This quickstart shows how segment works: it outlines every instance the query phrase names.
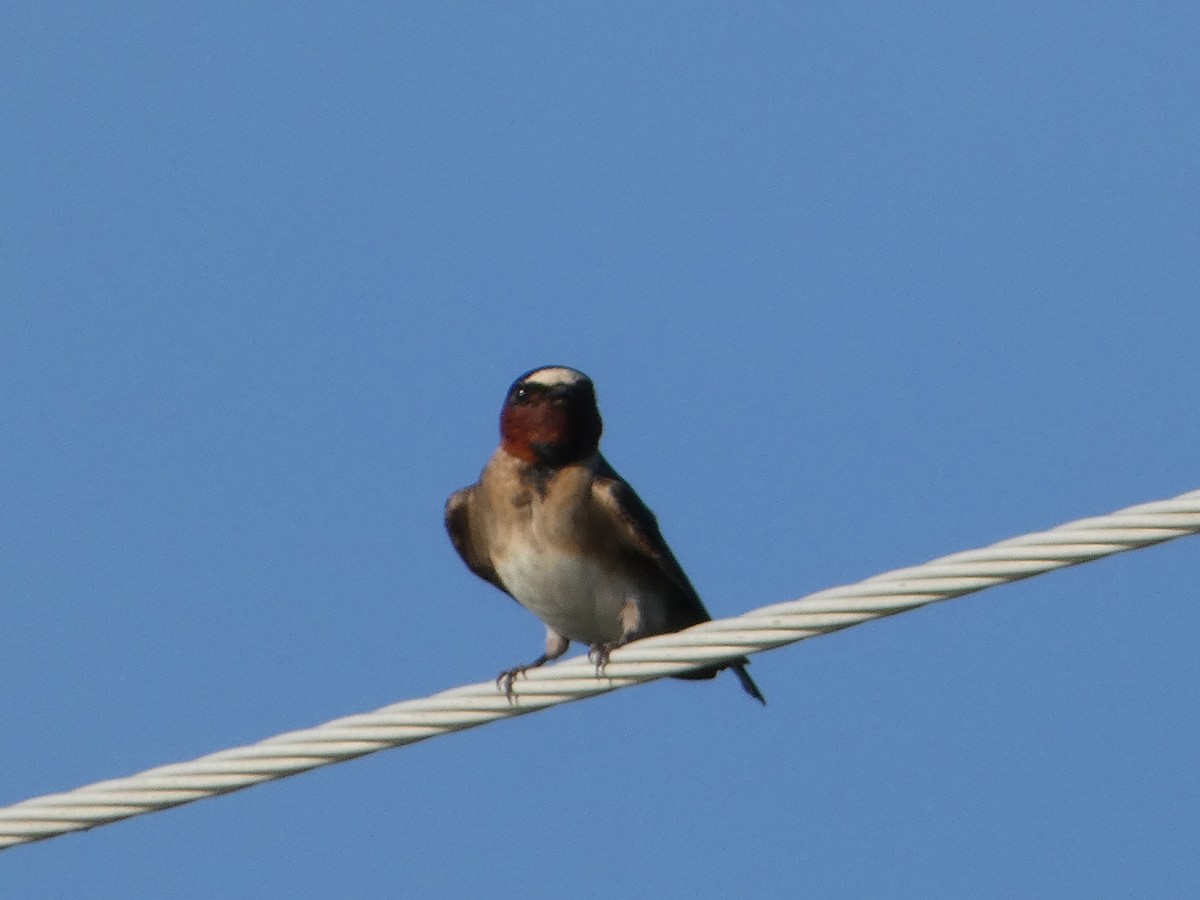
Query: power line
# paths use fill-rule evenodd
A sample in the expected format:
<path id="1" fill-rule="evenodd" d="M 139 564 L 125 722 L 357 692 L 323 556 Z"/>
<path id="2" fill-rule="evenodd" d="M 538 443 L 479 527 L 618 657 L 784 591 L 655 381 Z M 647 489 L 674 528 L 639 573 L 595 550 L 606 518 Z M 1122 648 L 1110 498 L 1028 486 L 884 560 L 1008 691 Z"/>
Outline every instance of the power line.
<path id="1" fill-rule="evenodd" d="M 1144 504 L 937 559 L 729 618 L 711 621 L 682 632 L 642 639 L 614 651 L 601 676 L 584 657 L 529 671 L 517 681 L 511 701 L 491 682 L 470 685 L 269 738 L 263 741 L 64 792 L 40 796 L 0 809 L 0 849 L 72 832 L 230 792 L 311 769 L 560 704 L 777 647 L 932 603 L 1125 551 L 1200 532 L 1200 493 L 1200 489 L 1166 500 Z"/>

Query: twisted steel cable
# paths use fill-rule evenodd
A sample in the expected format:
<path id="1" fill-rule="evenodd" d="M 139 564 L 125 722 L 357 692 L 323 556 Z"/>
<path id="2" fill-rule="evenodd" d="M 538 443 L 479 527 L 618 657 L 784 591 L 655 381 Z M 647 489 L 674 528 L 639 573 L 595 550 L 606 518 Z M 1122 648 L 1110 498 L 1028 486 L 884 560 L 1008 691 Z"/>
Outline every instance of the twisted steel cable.
<path id="1" fill-rule="evenodd" d="M 411 700 L 234 748 L 65 792 L 36 797 L 0 809 L 0 849 L 43 839 L 198 800 L 393 747 L 527 713 L 794 642 L 1008 582 L 1200 532 L 1200 493 L 1200 489 L 1169 499 L 1131 507 L 1104 516 L 1089 518 L 875 576 L 854 584 L 820 591 L 798 600 L 767 606 L 736 617 L 708 622 L 677 633 L 646 638 L 615 650 L 601 673 L 584 657 L 529 671 L 518 680 L 510 699 L 492 681 L 459 687 L 426 698 Z"/>

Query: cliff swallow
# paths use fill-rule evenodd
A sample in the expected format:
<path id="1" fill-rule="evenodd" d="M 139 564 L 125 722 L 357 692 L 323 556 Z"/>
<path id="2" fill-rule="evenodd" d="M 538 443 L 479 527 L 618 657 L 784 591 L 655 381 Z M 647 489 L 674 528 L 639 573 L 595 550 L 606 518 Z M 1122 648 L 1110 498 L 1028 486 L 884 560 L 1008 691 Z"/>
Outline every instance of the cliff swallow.
<path id="1" fill-rule="evenodd" d="M 445 507 L 445 523 L 455 549 L 472 572 L 514 598 L 546 624 L 545 652 L 532 662 L 501 673 L 496 681 L 510 697 L 516 677 L 563 655 L 572 640 L 587 644 L 599 671 L 614 648 L 642 637 L 681 630 L 712 618 L 660 533 L 655 516 L 598 451 L 602 427 L 592 380 L 574 369 L 552 365 L 519 376 L 509 390 L 500 415 L 500 446 L 489 459 L 477 483 L 451 494 Z M 725 667 L 733 670 L 747 693 L 764 704 L 765 699 L 746 671 L 747 659 L 741 658 L 677 676 L 684 679 L 710 679 Z"/>

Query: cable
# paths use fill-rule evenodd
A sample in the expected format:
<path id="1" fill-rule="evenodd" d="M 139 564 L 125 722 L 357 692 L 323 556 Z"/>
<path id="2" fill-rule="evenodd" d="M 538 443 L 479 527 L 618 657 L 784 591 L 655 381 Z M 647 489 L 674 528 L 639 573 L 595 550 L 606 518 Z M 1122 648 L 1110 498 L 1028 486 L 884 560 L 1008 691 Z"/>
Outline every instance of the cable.
<path id="1" fill-rule="evenodd" d="M 425 698 L 406 701 L 236 748 L 59 793 L 32 798 L 0 810 L 0 849 L 76 831 L 238 790 L 322 766 L 560 704 L 791 643 L 932 603 L 1068 566 L 1200 532 L 1200 493 L 1199 489 L 1167 500 L 1140 505 L 945 557 L 730 618 L 708 622 L 681 632 L 642 639 L 614 651 L 601 676 L 584 657 L 529 671 L 517 681 L 511 701 L 491 681 L 459 687 Z"/>

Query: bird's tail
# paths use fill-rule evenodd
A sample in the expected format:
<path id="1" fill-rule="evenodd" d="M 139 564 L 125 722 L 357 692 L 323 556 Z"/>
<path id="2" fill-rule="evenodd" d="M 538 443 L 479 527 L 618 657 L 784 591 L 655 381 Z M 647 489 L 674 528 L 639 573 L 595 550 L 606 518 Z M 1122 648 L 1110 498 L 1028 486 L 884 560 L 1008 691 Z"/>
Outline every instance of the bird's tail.
<path id="1" fill-rule="evenodd" d="M 765 706 L 766 702 L 765 698 L 756 684 L 748 673 L 746 667 L 748 661 L 741 661 L 731 666 L 745 692 Z"/>
<path id="2" fill-rule="evenodd" d="M 736 675 L 746 693 L 766 706 L 766 699 L 746 670 L 749 661 L 744 657 L 730 663 L 717 665 L 672 676 L 682 680 L 705 680 L 714 678 L 721 671 L 726 668 L 732 669 Z"/>

